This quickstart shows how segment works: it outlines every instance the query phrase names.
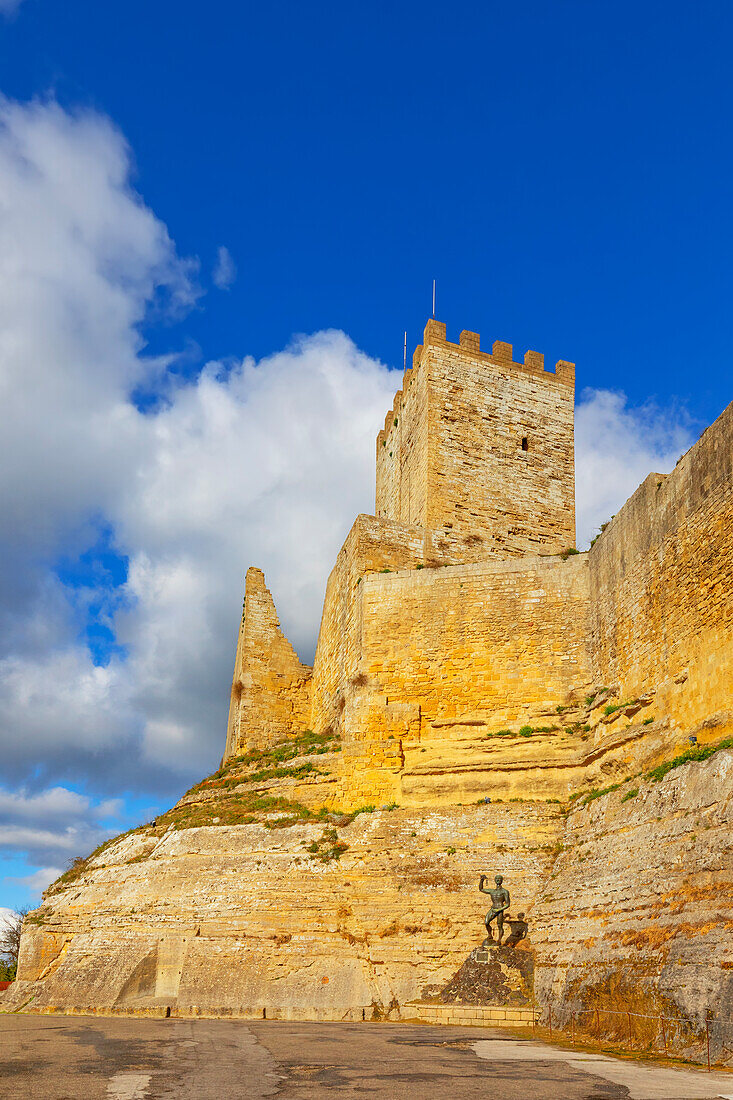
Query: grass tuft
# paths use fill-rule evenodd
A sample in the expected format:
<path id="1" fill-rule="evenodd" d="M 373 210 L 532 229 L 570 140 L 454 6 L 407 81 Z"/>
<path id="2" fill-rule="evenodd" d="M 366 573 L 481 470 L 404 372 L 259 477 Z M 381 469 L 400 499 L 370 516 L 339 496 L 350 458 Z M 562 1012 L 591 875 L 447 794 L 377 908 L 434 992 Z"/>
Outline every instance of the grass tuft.
<path id="1" fill-rule="evenodd" d="M 652 781 L 657 782 L 664 778 L 671 770 L 689 762 L 706 760 L 722 749 L 733 748 L 733 738 L 727 738 L 715 744 L 706 746 L 693 747 L 672 759 L 661 764 L 646 773 L 645 778 Z"/>
<path id="2" fill-rule="evenodd" d="M 639 699 L 631 699 L 618 704 L 608 704 L 604 709 L 604 714 L 609 715 L 616 712 L 637 704 Z"/>
<path id="3" fill-rule="evenodd" d="M 325 829 L 320 838 L 308 845 L 306 849 L 311 859 L 315 859 L 323 865 L 340 859 L 344 852 L 349 849 L 349 845 L 339 839 L 336 828 L 332 826 Z"/>
<path id="4" fill-rule="evenodd" d="M 619 789 L 622 785 L 622 783 L 617 783 L 601 789 L 593 789 L 584 796 L 582 805 L 587 805 L 591 802 L 599 798 Z"/>

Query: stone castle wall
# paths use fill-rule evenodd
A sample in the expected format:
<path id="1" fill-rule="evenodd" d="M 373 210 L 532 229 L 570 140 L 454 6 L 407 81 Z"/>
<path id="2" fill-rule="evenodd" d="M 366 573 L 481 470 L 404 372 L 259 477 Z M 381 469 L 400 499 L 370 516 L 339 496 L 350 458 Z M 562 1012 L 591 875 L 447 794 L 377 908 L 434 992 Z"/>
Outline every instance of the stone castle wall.
<path id="1" fill-rule="evenodd" d="M 651 473 L 605 530 L 589 553 L 591 609 L 591 649 L 595 678 L 604 683 L 619 683 L 620 694 L 628 700 L 656 687 L 656 713 L 666 715 L 673 728 L 694 732 L 705 721 L 719 729 L 733 724 L 733 462 L 733 408 L 732 404 L 681 459 L 669 477 Z"/>
<path id="2" fill-rule="evenodd" d="M 708 722 L 713 732 L 730 724 L 733 643 L 731 512 L 731 412 L 729 408 L 667 477 L 652 474 L 613 520 L 586 559 L 497 558 L 497 541 L 488 533 L 472 534 L 359 515 L 329 577 L 312 678 L 280 631 L 274 607 L 260 574 L 240 633 L 227 757 L 247 746 L 261 746 L 308 728 L 345 735 L 343 798 L 403 798 L 423 783 L 399 782 L 413 740 L 439 739 L 446 767 L 460 757 L 461 717 L 476 711 L 489 726 L 508 725 L 586 685 L 617 685 L 622 701 L 655 692 L 655 717 L 666 722 L 671 743 L 681 730 Z M 435 344 L 435 324 L 431 323 L 407 388 L 422 405 L 410 414 L 409 398 L 398 398 L 380 438 L 395 447 L 401 431 L 414 442 L 413 473 L 427 454 L 425 396 L 434 350 L 443 392 L 469 385 L 452 376 L 446 363 L 453 356 L 463 372 L 466 354 L 478 355 L 478 338 L 463 332 L 461 345 Z M 572 394 L 559 364 L 560 382 L 528 353 L 528 364 L 507 366 L 549 396 L 559 387 Z M 509 351 L 496 346 L 493 357 L 511 362 Z M 572 419 L 557 431 L 572 438 Z"/>
<path id="3" fill-rule="evenodd" d="M 377 517 L 409 525 L 425 526 L 428 501 L 428 462 L 430 405 L 429 372 L 419 367 L 423 348 L 418 346 L 413 357 L 413 367 L 404 373 L 403 388 L 397 392 L 392 407 L 386 415 L 383 429 L 376 439 L 376 495 L 375 510 Z"/>
<path id="4" fill-rule="evenodd" d="M 328 580 L 314 663 L 311 727 L 319 733 L 329 726 L 339 726 L 350 679 L 356 673 L 360 652 L 360 623 L 358 597 L 361 583 L 367 574 L 414 565 L 425 561 L 425 531 L 361 514 L 356 520 L 340 552 Z"/>
<path id="5" fill-rule="evenodd" d="M 444 804 L 485 795 L 490 771 L 492 794 L 500 793 L 496 766 L 507 765 L 501 793 L 508 795 L 520 790 L 531 797 L 564 795 L 570 777 L 561 769 L 544 766 L 578 750 L 578 738 L 558 739 L 560 727 L 521 745 L 491 738 L 504 727 L 520 728 L 537 713 L 544 712 L 543 728 L 557 722 L 556 706 L 564 704 L 572 692 L 587 692 L 589 679 L 587 644 L 588 586 L 586 558 L 579 556 L 567 560 L 538 558 L 370 574 L 363 579 L 356 603 L 360 631 L 358 673 L 360 681 L 346 696 L 343 801 L 352 806 L 378 799 L 403 805 Z"/>
<path id="6" fill-rule="evenodd" d="M 587 622 L 588 612 L 587 560 L 579 556 L 567 560 L 530 558 L 505 563 L 489 562 L 428 570 L 405 570 L 387 575 L 373 574 L 365 577 L 361 593 L 361 658 L 359 667 L 379 692 L 395 702 L 419 705 L 422 730 L 438 723 L 458 722 L 479 714 L 498 727 L 522 722 L 539 705 L 564 703 L 570 690 L 588 684 Z"/>

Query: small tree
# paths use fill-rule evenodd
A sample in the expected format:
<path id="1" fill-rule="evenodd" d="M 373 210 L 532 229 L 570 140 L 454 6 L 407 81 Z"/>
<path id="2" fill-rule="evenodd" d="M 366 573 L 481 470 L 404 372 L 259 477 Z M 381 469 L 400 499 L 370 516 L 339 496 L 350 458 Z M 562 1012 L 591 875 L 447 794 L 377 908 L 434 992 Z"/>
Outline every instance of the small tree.
<path id="1" fill-rule="evenodd" d="M 6 917 L 4 924 L 0 925 L 0 980 L 14 980 L 16 976 L 23 920 L 27 914 L 28 909 L 23 909 Z"/>

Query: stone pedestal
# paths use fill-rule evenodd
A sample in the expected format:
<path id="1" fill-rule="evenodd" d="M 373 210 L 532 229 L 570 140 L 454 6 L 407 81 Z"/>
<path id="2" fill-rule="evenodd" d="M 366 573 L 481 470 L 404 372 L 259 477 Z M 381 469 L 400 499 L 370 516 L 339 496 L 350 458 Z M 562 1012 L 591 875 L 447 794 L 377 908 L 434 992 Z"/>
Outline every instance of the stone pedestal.
<path id="1" fill-rule="evenodd" d="M 532 1005 L 534 990 L 534 951 L 523 942 L 515 947 L 490 944 L 476 948 L 439 994 L 439 1001 L 444 1004 L 464 1004 L 503 1007 L 527 1007 Z"/>

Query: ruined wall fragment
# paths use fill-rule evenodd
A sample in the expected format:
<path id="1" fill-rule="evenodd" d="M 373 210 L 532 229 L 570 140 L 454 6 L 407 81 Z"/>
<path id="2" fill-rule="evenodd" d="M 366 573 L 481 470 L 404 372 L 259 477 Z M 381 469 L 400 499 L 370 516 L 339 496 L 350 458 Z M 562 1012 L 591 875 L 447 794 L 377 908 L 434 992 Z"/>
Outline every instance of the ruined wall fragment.
<path id="1" fill-rule="evenodd" d="M 301 664 L 294 649 L 282 632 L 272 597 L 266 586 L 263 572 L 255 567 L 247 570 L 243 614 L 239 634 L 232 688 L 225 759 L 251 748 L 261 748 L 308 728 L 310 717 L 311 668 Z"/>

